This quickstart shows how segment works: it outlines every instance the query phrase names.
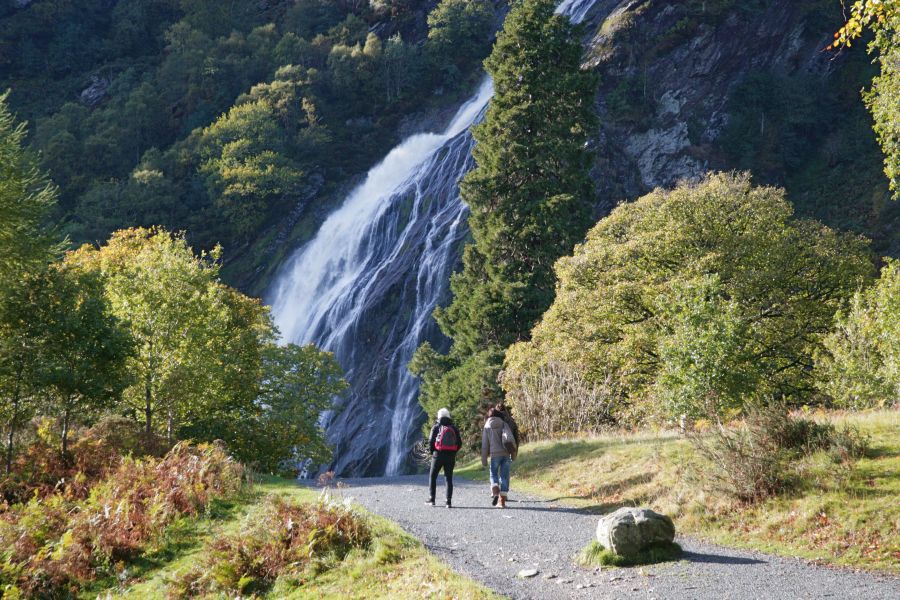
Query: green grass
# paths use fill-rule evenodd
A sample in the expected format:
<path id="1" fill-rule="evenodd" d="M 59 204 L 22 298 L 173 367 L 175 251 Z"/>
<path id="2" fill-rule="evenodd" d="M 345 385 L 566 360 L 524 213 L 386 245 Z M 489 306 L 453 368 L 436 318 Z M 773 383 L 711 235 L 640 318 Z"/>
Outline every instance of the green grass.
<path id="1" fill-rule="evenodd" d="M 692 475 L 691 462 L 697 460 L 689 443 L 678 435 L 662 432 L 610 435 L 601 437 L 538 442 L 524 445 L 513 465 L 512 490 L 534 493 L 601 515 L 623 506 L 647 506 L 672 517 L 679 532 L 694 535 L 722 544 L 877 571 L 900 574 L 900 410 L 846 414 L 817 413 L 810 416 L 853 426 L 869 437 L 870 451 L 852 467 L 834 461 L 824 452 L 815 453 L 796 465 L 801 479 L 791 492 L 753 505 L 742 505 L 719 493 L 710 491 Z M 476 461 L 457 470 L 460 476 L 486 481 L 487 474 Z"/>
<path id="2" fill-rule="evenodd" d="M 419 541 L 391 522 L 371 514 L 366 514 L 373 531 L 374 542 L 366 549 L 351 552 L 344 560 L 325 572 L 302 582 L 285 577 L 277 581 L 275 585 L 263 598 L 291 600 L 329 598 L 426 598 L 493 599 L 499 597 L 479 584 L 455 573 L 445 564 L 429 553 Z M 187 521 L 171 532 L 164 551 L 158 552 L 129 571 L 127 585 L 106 582 L 109 587 L 95 586 L 82 598 L 117 598 L 133 600 L 166 598 L 168 582 L 195 566 L 203 557 L 204 543 L 218 536 L 238 531 L 243 520 L 252 517 L 263 497 L 275 493 L 302 502 L 314 502 L 320 491 L 297 485 L 294 481 L 266 477 L 244 498 L 227 508 L 205 518 Z"/>
<path id="3" fill-rule="evenodd" d="M 575 561 L 579 564 L 585 566 L 603 566 L 626 567 L 659 563 L 679 560 L 682 554 L 682 548 L 676 543 L 656 543 L 635 555 L 631 556 L 617 554 L 611 550 L 604 547 L 597 541 L 593 541 L 582 550 Z"/>

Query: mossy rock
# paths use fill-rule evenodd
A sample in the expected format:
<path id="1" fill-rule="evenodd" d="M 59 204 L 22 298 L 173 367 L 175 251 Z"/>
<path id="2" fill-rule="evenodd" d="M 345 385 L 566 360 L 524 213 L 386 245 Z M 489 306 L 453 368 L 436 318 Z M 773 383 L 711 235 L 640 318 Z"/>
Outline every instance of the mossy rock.
<path id="1" fill-rule="evenodd" d="M 659 563 L 679 560 L 683 552 L 679 544 L 672 542 L 657 542 L 632 555 L 621 555 L 595 541 L 593 541 L 580 552 L 577 558 L 578 564 L 585 566 L 603 566 L 626 567 Z"/>

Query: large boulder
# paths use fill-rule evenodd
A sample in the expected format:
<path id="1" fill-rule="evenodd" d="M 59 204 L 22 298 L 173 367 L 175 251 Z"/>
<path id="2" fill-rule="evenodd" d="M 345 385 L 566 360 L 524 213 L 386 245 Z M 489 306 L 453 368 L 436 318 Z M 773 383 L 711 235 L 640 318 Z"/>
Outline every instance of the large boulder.
<path id="1" fill-rule="evenodd" d="M 658 543 L 670 543 L 674 541 L 675 531 L 672 519 L 649 509 L 641 508 L 624 507 L 602 517 L 599 521 L 596 532 L 597 541 L 603 546 L 619 555 L 632 556 L 652 545 Z"/>

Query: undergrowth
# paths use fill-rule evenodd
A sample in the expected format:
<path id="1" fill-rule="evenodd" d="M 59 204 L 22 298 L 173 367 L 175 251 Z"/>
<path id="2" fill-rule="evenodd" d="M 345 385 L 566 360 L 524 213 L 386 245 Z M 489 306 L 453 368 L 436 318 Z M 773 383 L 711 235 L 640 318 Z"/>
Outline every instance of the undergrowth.
<path id="1" fill-rule="evenodd" d="M 275 495 L 267 496 L 259 513 L 250 515 L 238 532 L 211 540 L 202 553 L 205 557 L 202 564 L 180 576 L 171 583 L 168 594 L 172 599 L 191 598 L 214 591 L 238 596 L 266 593 L 281 576 L 294 578 L 300 583 L 332 568 L 352 550 L 367 547 L 371 541 L 371 531 L 365 520 L 346 503 L 336 501 L 323 493 L 316 503 L 300 503 Z"/>
<path id="2" fill-rule="evenodd" d="M 735 427 L 729 427 L 718 421 L 710 430 L 689 433 L 688 438 L 699 456 L 706 460 L 694 461 L 690 466 L 702 482 L 713 491 L 724 493 L 744 503 L 752 503 L 793 490 L 803 482 L 797 468 L 798 459 L 823 451 L 835 464 L 851 468 L 855 461 L 865 455 L 869 442 L 858 430 L 846 425 L 839 427 L 829 422 L 820 422 L 800 416 L 791 415 L 787 407 L 779 402 L 752 408 L 742 423 Z"/>
<path id="3" fill-rule="evenodd" d="M 220 501 L 239 494 L 245 486 L 244 470 L 220 445 L 179 443 L 161 459 L 150 457 L 140 459 L 124 458 L 85 493 L 70 494 L 71 487 L 64 488 L 64 493 L 37 495 L 26 503 L 14 505 L 0 515 L 0 581 L 5 597 L 46 598 L 70 598 L 97 579 L 116 577 L 125 570 L 128 562 L 138 559 L 146 552 L 165 546 L 167 529 L 186 517 L 202 514 Z"/>

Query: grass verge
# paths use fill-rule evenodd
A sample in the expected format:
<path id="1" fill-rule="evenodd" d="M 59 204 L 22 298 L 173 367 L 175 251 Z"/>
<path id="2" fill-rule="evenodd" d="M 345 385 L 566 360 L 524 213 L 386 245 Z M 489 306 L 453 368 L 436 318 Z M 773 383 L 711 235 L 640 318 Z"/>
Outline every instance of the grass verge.
<path id="1" fill-rule="evenodd" d="M 373 534 L 373 542 L 366 548 L 352 551 L 341 561 L 323 573 L 303 580 L 282 577 L 267 592 L 253 597 L 288 600 L 330 598 L 452 598 L 478 600 L 500 598 L 481 585 L 458 574 L 428 552 L 420 542 L 393 523 L 368 513 L 366 517 Z M 202 561 L 207 542 L 240 531 L 241 524 L 261 509 L 261 500 L 272 493 L 295 501 L 312 503 L 317 499 L 318 491 L 300 486 L 293 481 L 275 478 L 266 478 L 255 485 L 252 493 L 233 506 L 207 518 L 184 523 L 173 535 L 182 541 L 170 540 L 169 549 L 161 559 L 147 565 L 119 585 L 103 590 L 93 589 L 91 597 L 137 600 L 167 598 L 172 582 Z"/>
<path id="2" fill-rule="evenodd" d="M 870 451 L 852 466 L 836 462 L 825 452 L 814 453 L 796 465 L 800 478 L 792 492 L 751 505 L 742 505 L 721 494 L 705 490 L 702 483 L 692 476 L 691 461 L 698 460 L 690 444 L 677 434 L 651 432 L 540 442 L 524 445 L 513 465 L 512 488 L 554 499 L 601 515 L 623 506 L 647 506 L 674 518 L 677 530 L 725 545 L 815 560 L 829 564 L 900 574 L 900 447 L 900 411 L 881 411 L 862 413 L 839 414 L 816 413 L 808 416 L 856 427 L 869 438 Z M 478 480 L 488 479 L 477 460 L 456 470 L 458 475 Z"/>

